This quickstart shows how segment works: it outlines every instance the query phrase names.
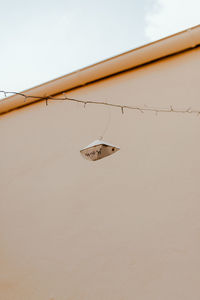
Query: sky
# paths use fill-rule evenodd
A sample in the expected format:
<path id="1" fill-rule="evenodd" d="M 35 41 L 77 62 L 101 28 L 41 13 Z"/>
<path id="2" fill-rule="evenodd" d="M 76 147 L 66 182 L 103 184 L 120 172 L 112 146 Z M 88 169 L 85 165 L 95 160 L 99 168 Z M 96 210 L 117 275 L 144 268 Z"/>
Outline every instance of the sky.
<path id="1" fill-rule="evenodd" d="M 0 90 L 11 91 L 22 91 L 102 60 L 156 40 L 185 29 L 200 24 L 200 0 L 103 0 L 99 1 L 91 0 L 59 0 L 55 1 L 49 0 L 36 0 L 32 1 L 18 0 L 1 1 L 0 34 L 1 38 L 0 55 Z"/>

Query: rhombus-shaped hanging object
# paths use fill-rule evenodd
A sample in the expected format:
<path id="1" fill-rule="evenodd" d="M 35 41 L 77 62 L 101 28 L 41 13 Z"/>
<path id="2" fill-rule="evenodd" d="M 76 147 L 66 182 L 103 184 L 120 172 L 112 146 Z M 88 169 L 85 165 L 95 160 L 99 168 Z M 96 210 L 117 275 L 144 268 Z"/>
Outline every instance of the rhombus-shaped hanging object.
<path id="1" fill-rule="evenodd" d="M 80 150 L 81 155 L 86 159 L 91 161 L 95 161 L 103 158 L 107 156 L 111 155 L 120 150 L 120 148 L 113 145 L 107 143 L 101 140 L 97 140 L 93 142 L 86 147 Z"/>

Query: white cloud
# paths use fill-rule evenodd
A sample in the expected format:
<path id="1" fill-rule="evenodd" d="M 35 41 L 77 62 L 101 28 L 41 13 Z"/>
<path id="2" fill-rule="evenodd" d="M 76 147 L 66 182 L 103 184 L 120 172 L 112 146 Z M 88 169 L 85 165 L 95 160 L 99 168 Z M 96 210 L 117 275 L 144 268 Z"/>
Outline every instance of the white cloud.
<path id="1" fill-rule="evenodd" d="M 146 18 L 146 25 L 147 23 L 146 31 L 146 35 L 149 40 L 152 41 L 156 40 L 169 35 L 180 31 L 196 25 L 200 24 L 200 0 L 155 0 L 155 3 L 151 10 L 147 13 Z"/>

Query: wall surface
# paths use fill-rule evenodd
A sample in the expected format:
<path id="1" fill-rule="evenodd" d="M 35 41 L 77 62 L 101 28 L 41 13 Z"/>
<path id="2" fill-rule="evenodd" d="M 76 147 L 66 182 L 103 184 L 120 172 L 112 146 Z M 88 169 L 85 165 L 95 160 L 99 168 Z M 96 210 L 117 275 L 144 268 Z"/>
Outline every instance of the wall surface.
<path id="1" fill-rule="evenodd" d="M 119 109 L 87 104 L 85 109 L 81 104 L 55 101 L 46 106 L 44 102 L 37 103 L 9 113 L 0 117 L 0 300 L 133 300 L 177 300 L 200 299 L 199 279 L 200 275 L 200 190 L 199 186 L 200 166 L 200 118 L 194 115 L 166 113 L 160 114 L 135 112 L 126 110 L 124 116 Z M 92 84 L 72 91 L 67 96 L 80 99 L 97 100 L 130 105 L 147 105 L 152 106 L 200 109 L 199 88 L 200 48 L 192 50 Z M 104 139 L 108 142 L 120 146 L 121 150 L 115 154 L 97 162 L 86 161 L 80 155 L 79 150 L 99 137 L 104 130 L 109 118 L 109 127 Z"/>

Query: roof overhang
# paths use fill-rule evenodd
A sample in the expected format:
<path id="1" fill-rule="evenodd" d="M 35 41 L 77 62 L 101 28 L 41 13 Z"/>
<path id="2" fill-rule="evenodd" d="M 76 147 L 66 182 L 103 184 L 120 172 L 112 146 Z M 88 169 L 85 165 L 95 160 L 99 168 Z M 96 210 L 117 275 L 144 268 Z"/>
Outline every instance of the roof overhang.
<path id="1" fill-rule="evenodd" d="M 2 99 L 0 102 L 0 114 L 2 114 L 12 110 L 29 104 L 38 101 L 42 98 L 53 96 L 66 92 L 70 90 L 119 73 L 125 71 L 132 69 L 168 56 L 182 52 L 191 49 L 200 45 L 200 25 L 199 25 L 181 32 L 148 44 L 116 56 L 85 68 L 78 70 L 74 72 L 50 81 L 22 92 L 28 96 L 33 95 L 39 98 L 28 98 L 24 103 L 24 96 L 16 95 Z"/>

